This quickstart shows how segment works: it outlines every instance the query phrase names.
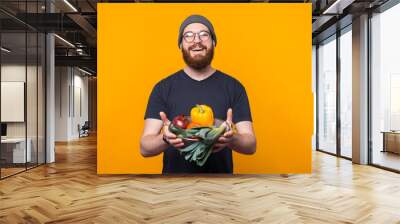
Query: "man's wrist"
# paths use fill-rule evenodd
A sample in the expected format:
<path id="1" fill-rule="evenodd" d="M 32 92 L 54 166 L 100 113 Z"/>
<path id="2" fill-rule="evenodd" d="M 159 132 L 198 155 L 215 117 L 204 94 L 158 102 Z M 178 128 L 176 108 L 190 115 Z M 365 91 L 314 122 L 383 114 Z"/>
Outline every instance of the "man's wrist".
<path id="1" fill-rule="evenodd" d="M 228 146 L 227 144 L 228 148 L 232 149 L 236 148 L 233 146 L 235 146 L 239 136 L 238 135 L 236 132 L 231 138 L 231 140 L 228 144 Z"/>

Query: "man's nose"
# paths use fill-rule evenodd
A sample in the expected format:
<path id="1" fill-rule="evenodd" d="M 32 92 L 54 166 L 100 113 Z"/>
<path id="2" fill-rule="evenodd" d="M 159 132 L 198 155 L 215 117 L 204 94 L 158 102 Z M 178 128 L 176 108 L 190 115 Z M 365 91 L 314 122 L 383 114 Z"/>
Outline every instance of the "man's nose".
<path id="1" fill-rule="evenodd" d="M 201 42 L 200 35 L 196 34 L 195 33 L 194 42 L 197 43 Z"/>

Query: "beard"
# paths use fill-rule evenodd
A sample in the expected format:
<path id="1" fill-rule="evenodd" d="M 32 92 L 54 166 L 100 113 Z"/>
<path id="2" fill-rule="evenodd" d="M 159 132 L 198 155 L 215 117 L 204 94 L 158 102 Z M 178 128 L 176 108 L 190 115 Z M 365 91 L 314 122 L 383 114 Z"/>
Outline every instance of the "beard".
<path id="1" fill-rule="evenodd" d="M 183 59 L 188 66 L 195 70 L 201 70 L 205 68 L 210 65 L 214 55 L 214 49 L 213 45 L 210 49 L 208 49 L 203 45 L 200 43 L 194 45 L 189 47 L 188 50 L 182 48 Z M 206 49 L 206 53 L 203 57 L 203 55 L 195 55 L 193 58 L 190 54 L 190 51 L 197 47 Z"/>

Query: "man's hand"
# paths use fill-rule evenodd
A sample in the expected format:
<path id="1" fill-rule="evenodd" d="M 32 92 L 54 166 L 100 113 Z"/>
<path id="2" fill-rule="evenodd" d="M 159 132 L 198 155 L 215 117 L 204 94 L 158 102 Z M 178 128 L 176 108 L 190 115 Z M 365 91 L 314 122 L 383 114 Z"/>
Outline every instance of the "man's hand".
<path id="1" fill-rule="evenodd" d="M 177 136 L 171 132 L 170 132 L 168 128 L 171 122 L 168 119 L 165 113 L 164 112 L 160 112 L 160 116 L 163 122 L 163 126 L 162 131 L 164 137 L 169 144 L 176 148 L 180 148 L 184 146 L 184 143 L 182 139 L 181 138 L 177 138 Z"/>
<path id="2" fill-rule="evenodd" d="M 231 108 L 229 108 L 227 112 L 227 117 L 226 121 L 222 124 L 220 125 L 225 125 L 228 131 L 226 132 L 220 137 L 219 138 L 213 148 L 213 153 L 218 152 L 225 148 L 226 146 L 227 148 L 232 141 L 234 136 L 232 117 L 233 117 L 233 113 Z"/>

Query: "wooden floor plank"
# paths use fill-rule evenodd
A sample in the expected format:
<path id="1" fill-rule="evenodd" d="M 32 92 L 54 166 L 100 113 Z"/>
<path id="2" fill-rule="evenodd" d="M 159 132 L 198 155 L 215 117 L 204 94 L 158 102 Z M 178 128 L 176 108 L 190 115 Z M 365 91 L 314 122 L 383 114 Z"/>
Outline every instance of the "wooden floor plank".
<path id="1" fill-rule="evenodd" d="M 354 165 L 349 161 L 318 152 L 313 152 L 313 173 L 306 175 L 236 175 L 196 176 L 126 175 L 100 176 L 96 174 L 96 135 L 81 140 L 56 145 L 56 163 L 42 166 L 0 181 L 0 223 L 400 223 L 400 175 L 369 166 Z"/>

